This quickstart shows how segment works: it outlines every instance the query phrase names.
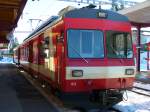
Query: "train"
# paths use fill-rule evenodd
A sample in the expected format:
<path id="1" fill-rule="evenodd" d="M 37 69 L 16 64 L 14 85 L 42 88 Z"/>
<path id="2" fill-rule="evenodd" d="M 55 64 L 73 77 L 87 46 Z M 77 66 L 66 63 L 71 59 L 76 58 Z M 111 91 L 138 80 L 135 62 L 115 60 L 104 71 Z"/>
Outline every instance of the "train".
<path id="1" fill-rule="evenodd" d="M 131 30 L 131 26 L 130 22 L 126 16 L 117 13 L 109 10 L 98 9 L 87 7 L 79 8 L 67 7 L 59 12 L 59 16 L 51 16 L 48 20 L 35 30 L 18 46 L 14 50 L 14 62 L 32 75 L 32 76 L 40 79 L 47 83 L 51 87 L 53 91 L 55 91 L 62 101 L 71 102 L 70 104 L 74 103 L 78 105 L 82 105 L 82 102 L 92 105 L 112 106 L 120 102 L 124 99 L 123 95 L 125 91 L 132 88 L 135 77 L 136 69 L 135 64 L 135 57 L 133 47 Z"/>

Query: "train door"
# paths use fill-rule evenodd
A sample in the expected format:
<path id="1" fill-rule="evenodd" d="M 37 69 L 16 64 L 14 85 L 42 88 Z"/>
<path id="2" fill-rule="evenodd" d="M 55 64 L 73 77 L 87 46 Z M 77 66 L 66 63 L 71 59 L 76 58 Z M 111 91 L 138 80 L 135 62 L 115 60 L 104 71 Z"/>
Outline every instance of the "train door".
<path id="1" fill-rule="evenodd" d="M 43 32 L 42 34 L 38 36 L 38 74 L 41 79 L 43 78 L 47 78 L 46 77 L 48 73 L 45 73 L 44 65 L 45 63 L 45 59 L 44 61 L 45 57 L 44 49 L 45 51 L 44 46 L 44 37 Z"/>
<path id="2" fill-rule="evenodd" d="M 49 32 L 46 34 L 45 33 L 44 44 L 43 42 L 44 51 L 43 49 L 44 55 L 44 65 L 45 73 L 43 73 L 47 75 L 45 76 L 49 78 L 53 81 L 55 81 L 55 71 L 54 62 L 54 58 L 53 51 L 54 53 L 53 46 L 52 37 L 50 37 L 48 36 Z"/>
<path id="3" fill-rule="evenodd" d="M 50 56 L 49 49 L 49 37 L 48 36 L 44 38 L 44 44 L 43 42 L 44 46 L 43 44 L 44 48 L 44 65 L 45 69 L 49 69 L 50 64 L 49 60 L 50 62 L 49 58 L 50 58 L 49 54 Z"/>
<path id="4" fill-rule="evenodd" d="M 62 81 L 62 77 L 63 73 L 62 75 L 63 71 L 63 54 L 64 56 L 63 49 L 63 44 L 64 40 L 63 39 L 63 35 L 61 35 L 57 37 L 56 47 L 56 51 L 57 65 L 57 69 L 56 67 L 57 71 L 57 73 L 56 77 L 57 75 L 56 79 L 58 84 L 60 84 Z"/>

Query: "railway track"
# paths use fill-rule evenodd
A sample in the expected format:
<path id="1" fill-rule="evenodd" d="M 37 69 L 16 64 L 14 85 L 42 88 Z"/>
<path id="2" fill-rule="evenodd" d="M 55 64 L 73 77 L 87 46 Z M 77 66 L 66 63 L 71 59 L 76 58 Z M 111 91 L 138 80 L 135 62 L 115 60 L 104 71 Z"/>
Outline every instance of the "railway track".
<path id="1" fill-rule="evenodd" d="M 137 87 L 133 87 L 133 89 L 131 91 L 138 94 L 150 97 L 150 90 L 145 89 Z"/>
<path id="2" fill-rule="evenodd" d="M 137 83 L 133 86 L 132 90 L 129 90 L 135 93 L 149 97 L 150 97 L 150 89 L 146 88 L 144 88 L 144 84 L 146 86 L 147 83 L 145 83 L 137 81 L 138 82 L 134 82 Z"/>

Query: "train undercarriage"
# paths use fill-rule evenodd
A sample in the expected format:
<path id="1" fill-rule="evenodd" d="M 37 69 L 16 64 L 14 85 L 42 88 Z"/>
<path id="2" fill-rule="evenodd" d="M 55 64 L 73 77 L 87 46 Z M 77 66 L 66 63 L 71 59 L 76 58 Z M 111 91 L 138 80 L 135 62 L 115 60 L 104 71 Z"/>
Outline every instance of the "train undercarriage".
<path id="1" fill-rule="evenodd" d="M 110 107 L 116 104 L 121 101 L 122 101 L 123 96 L 123 92 L 118 90 L 107 90 L 99 91 L 95 90 L 91 92 L 93 93 L 90 94 L 90 98 L 89 98 L 91 102 L 96 103 L 98 103 L 103 106 Z"/>
<path id="2" fill-rule="evenodd" d="M 75 107 L 80 107 L 88 109 L 97 108 L 102 108 L 100 107 L 106 108 L 110 108 L 114 105 L 118 103 L 123 100 L 123 91 L 121 90 L 94 90 L 90 92 L 74 93 L 59 93 L 59 95 L 57 91 L 57 97 L 58 95 L 61 101 L 62 99 L 62 101 L 65 106 L 70 108 Z"/>

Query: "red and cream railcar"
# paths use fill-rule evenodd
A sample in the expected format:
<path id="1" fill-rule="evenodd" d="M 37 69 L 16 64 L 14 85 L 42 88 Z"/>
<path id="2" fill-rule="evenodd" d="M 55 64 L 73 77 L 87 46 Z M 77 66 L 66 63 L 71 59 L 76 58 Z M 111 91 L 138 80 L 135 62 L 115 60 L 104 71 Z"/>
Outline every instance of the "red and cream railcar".
<path id="1" fill-rule="evenodd" d="M 76 98 L 82 94 L 83 97 L 88 99 L 89 98 L 91 102 L 100 102 L 103 104 L 114 104 L 122 100 L 123 91 L 132 87 L 135 75 L 135 66 L 132 43 L 131 34 L 131 27 L 130 23 L 126 17 L 115 12 L 98 9 L 81 8 L 68 11 L 63 10 L 60 17 L 53 17 L 40 27 L 31 34 L 23 43 L 19 48 L 20 52 L 20 63 L 26 70 L 48 82 L 51 86 L 57 90 L 63 95 L 72 96 Z"/>

